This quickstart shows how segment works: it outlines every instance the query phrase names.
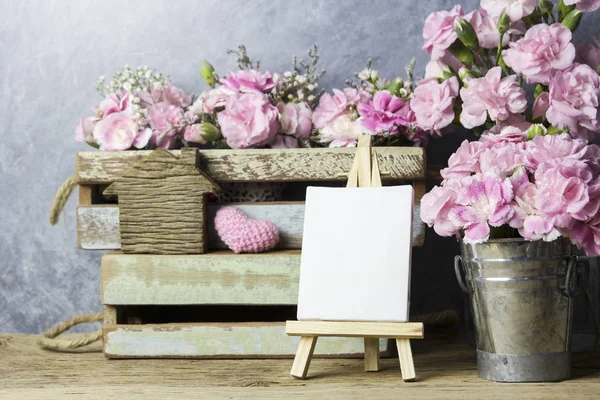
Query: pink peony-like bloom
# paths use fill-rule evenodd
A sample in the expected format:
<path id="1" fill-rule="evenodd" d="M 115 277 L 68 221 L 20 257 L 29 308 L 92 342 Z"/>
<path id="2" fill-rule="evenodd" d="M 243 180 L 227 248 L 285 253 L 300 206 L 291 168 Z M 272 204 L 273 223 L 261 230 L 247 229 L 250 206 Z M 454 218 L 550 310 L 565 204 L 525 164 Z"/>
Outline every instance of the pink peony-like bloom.
<path id="1" fill-rule="evenodd" d="M 467 243 L 479 243 L 489 239 L 490 231 L 490 225 L 496 227 L 503 225 L 512 217 L 513 210 L 510 205 L 514 195 L 511 184 L 509 179 L 502 179 L 494 175 L 483 174 L 461 178 L 461 188 L 458 192 L 456 199 L 457 206 L 450 210 L 449 217 L 454 224 L 464 228 L 464 236 L 463 240 Z"/>
<path id="2" fill-rule="evenodd" d="M 420 217 L 428 226 L 433 227 L 436 233 L 441 236 L 451 236 L 458 233 L 460 226 L 454 225 L 449 216 L 451 211 L 455 204 L 457 194 L 455 188 L 440 186 L 435 186 L 432 190 L 424 195 L 421 200 Z"/>
<path id="3" fill-rule="evenodd" d="M 105 98 L 100 104 L 96 110 L 97 117 L 100 118 L 106 117 L 113 113 L 121 112 L 127 110 L 131 104 L 131 100 L 130 95 L 122 91 L 118 93 L 109 93 Z"/>
<path id="4" fill-rule="evenodd" d="M 375 93 L 374 97 L 367 102 L 358 104 L 358 111 L 360 115 L 360 121 L 368 133 L 373 134 L 386 134 L 393 135 L 398 133 L 395 129 L 400 125 L 407 125 L 407 121 L 405 113 L 406 109 L 403 108 L 405 104 L 401 98 L 393 95 L 388 90 L 382 90 Z"/>
<path id="5" fill-rule="evenodd" d="M 232 95 L 232 92 L 222 87 L 218 87 L 207 92 L 202 95 L 196 103 L 192 107 L 197 110 L 197 114 L 204 112 L 210 114 L 216 111 L 220 111 L 224 107 L 227 100 L 230 95 Z M 199 108 L 201 104 L 202 108 Z"/>
<path id="6" fill-rule="evenodd" d="M 266 93 L 271 91 L 276 86 L 271 73 L 267 71 L 263 73 L 256 70 L 241 70 L 235 73 L 231 73 L 225 78 L 221 80 L 221 82 L 225 89 L 235 92 L 249 93 L 251 92 Z"/>
<path id="7" fill-rule="evenodd" d="M 298 139 L 307 139 L 310 135 L 312 127 L 312 111 L 307 103 L 303 102 L 299 103 L 287 103 L 279 102 L 276 107 L 279 112 L 279 121 L 280 127 L 279 132 L 288 135 L 290 135 Z M 292 147 L 297 147 L 297 140 L 296 145 Z"/>
<path id="8" fill-rule="evenodd" d="M 75 137 L 76 141 L 80 142 L 95 143 L 93 135 L 93 131 L 98 118 L 92 117 L 82 117 L 77 125 L 75 133 Z"/>
<path id="9" fill-rule="evenodd" d="M 575 4 L 579 9 L 586 12 L 590 12 L 595 11 L 600 8 L 600 0 L 564 0 L 564 4 L 567 5 L 571 5 Z"/>
<path id="10" fill-rule="evenodd" d="M 537 189 L 536 185 L 530 182 L 525 168 L 519 168 L 511 178 L 515 195 L 514 203 L 512 205 L 514 212 L 508 223 L 512 227 L 518 230 L 520 235 L 527 240 L 536 240 L 553 241 L 559 237 L 560 233 L 552 223 L 548 219 L 541 215 L 535 205 L 537 196 Z"/>
<path id="11" fill-rule="evenodd" d="M 477 35 L 480 46 L 487 49 L 495 49 L 498 45 L 500 35 L 497 26 L 497 22 L 483 9 L 481 10 L 476 10 L 466 15 L 465 18 L 473 27 Z M 503 40 L 504 47 L 508 43 L 509 39 L 508 35 L 504 35 Z"/>
<path id="12" fill-rule="evenodd" d="M 271 143 L 277 133 L 278 127 L 278 109 L 271 105 L 266 95 L 255 92 L 253 93 L 241 93 L 230 96 L 226 101 L 225 110 L 218 114 L 218 121 L 221 127 L 222 134 L 231 148 L 240 149 L 252 147 L 264 146 Z"/>
<path id="13" fill-rule="evenodd" d="M 422 80 L 417 85 L 413 93 L 413 97 L 410 102 L 410 107 L 414 111 L 418 127 L 424 130 L 436 132 L 439 136 L 441 130 L 452 123 L 454 119 L 454 100 L 458 94 L 459 85 L 456 77 L 453 77 L 440 83 L 434 78 Z"/>
<path id="14" fill-rule="evenodd" d="M 550 83 L 549 106 L 546 115 L 549 122 L 557 128 L 568 128 L 570 133 L 573 137 L 589 140 L 593 139 L 600 130 L 600 123 L 598 119 L 598 110 L 600 103 L 600 79 L 597 73 L 586 64 L 573 64 L 570 68 L 555 74 Z"/>
<path id="15" fill-rule="evenodd" d="M 506 142 L 496 142 L 489 148 L 484 150 L 480 155 L 479 166 L 481 170 L 486 173 L 491 173 L 503 179 L 510 176 L 515 170 L 517 168 L 522 165 L 524 156 L 522 154 L 525 147 L 523 142 Z M 516 128 L 508 128 L 508 130 Z"/>
<path id="16" fill-rule="evenodd" d="M 516 72 L 524 77 L 527 83 L 539 83 L 547 85 L 555 72 L 570 67 L 575 57 L 575 46 L 571 43 L 572 33 L 568 28 L 558 22 L 551 25 L 539 24 L 531 27 L 522 39 L 509 44 L 510 48 L 503 51 L 502 55 L 506 64 Z"/>
<path id="17" fill-rule="evenodd" d="M 600 38 L 596 36 L 593 39 L 593 43 L 583 43 L 576 47 L 576 61 L 582 64 L 586 64 L 596 71 L 600 68 Z"/>
<path id="18" fill-rule="evenodd" d="M 329 143 L 329 147 L 355 147 L 358 139 L 363 132 L 362 123 L 351 115 L 345 114 L 338 117 L 319 131 L 321 135 L 321 143 Z"/>
<path id="19" fill-rule="evenodd" d="M 480 140 L 482 142 L 490 142 L 494 144 L 501 143 L 519 143 L 524 142 L 527 138 L 526 130 L 524 131 L 520 128 L 516 126 L 508 125 L 504 126 L 500 125 L 497 125 L 492 128 L 486 131 L 481 135 Z"/>
<path id="20" fill-rule="evenodd" d="M 423 33 L 424 44 L 423 49 L 429 54 L 434 61 L 444 56 L 448 48 L 453 42 L 457 40 L 457 35 L 455 31 L 454 23 L 457 16 L 463 16 L 464 14 L 460 5 L 456 5 L 449 11 L 440 11 L 431 13 L 426 19 L 424 24 Z"/>
<path id="21" fill-rule="evenodd" d="M 481 0 L 480 7 L 489 13 L 493 17 L 497 19 L 505 12 L 512 22 L 520 20 L 524 17 L 531 14 L 534 10 L 536 6 L 536 0 Z"/>
<path id="22" fill-rule="evenodd" d="M 99 145 L 101 150 L 107 151 L 124 150 L 128 149 L 133 146 L 141 148 L 147 144 L 149 137 L 148 130 L 139 131 L 139 125 L 133 121 L 130 111 L 122 111 L 120 112 L 114 112 L 97 122 L 94 128 L 93 133 L 94 139 Z"/>
<path id="23" fill-rule="evenodd" d="M 577 160 L 562 159 L 547 162 L 541 165 L 535 172 L 535 181 L 538 191 L 535 204 L 537 209 L 554 225 L 560 228 L 569 228 L 574 220 L 586 221 L 596 215 L 600 207 L 599 190 L 592 172 L 584 162 Z"/>
<path id="24" fill-rule="evenodd" d="M 445 180 L 452 179 L 456 179 L 469 176 L 475 173 L 482 173 L 479 162 L 481 153 L 486 149 L 492 146 L 492 142 L 477 141 L 471 142 L 464 140 L 459 147 L 448 159 L 448 167 L 440 171 L 441 175 Z"/>
<path id="25" fill-rule="evenodd" d="M 550 160 L 566 158 L 576 160 L 582 160 L 589 148 L 586 141 L 581 139 L 574 139 L 568 134 L 537 136 L 525 143 L 525 150 L 523 153 L 523 164 L 529 172 L 534 173 L 540 165 Z"/>
<path id="26" fill-rule="evenodd" d="M 565 230 L 566 233 L 574 244 L 585 250 L 586 255 L 591 256 L 596 256 L 600 255 L 600 215 L 597 215 L 589 221 L 585 222 L 579 221 L 575 221 L 571 227 Z"/>
<path id="27" fill-rule="evenodd" d="M 202 137 L 201 124 L 194 124 L 185 127 L 183 131 L 183 137 L 186 141 L 194 143 L 206 144 L 208 142 Z"/>
<path id="28" fill-rule="evenodd" d="M 149 123 L 153 133 L 152 141 L 158 148 L 167 149 L 173 148 L 175 146 L 177 137 L 176 136 L 181 125 L 181 120 L 180 116 L 184 110 L 166 102 L 160 102 L 151 106 L 148 111 Z"/>
<path id="29" fill-rule="evenodd" d="M 460 118 L 461 123 L 467 128 L 473 128 L 484 124 L 487 119 L 488 114 L 494 122 L 504 121 L 513 113 L 521 113 L 525 111 L 527 107 L 527 102 L 525 96 L 525 91 L 519 86 L 516 75 L 512 75 L 502 78 L 502 69 L 499 67 L 494 67 L 488 71 L 485 77 L 468 80 L 468 87 L 464 87 L 460 90 L 460 94 L 463 101 L 463 109 Z"/>
<path id="30" fill-rule="evenodd" d="M 169 84 L 164 90 L 163 95 L 166 102 L 176 107 L 184 108 L 190 106 L 192 98 L 188 95 L 181 89 Z"/>
<path id="31" fill-rule="evenodd" d="M 290 135 L 278 134 L 273 140 L 269 146 L 274 149 L 278 149 L 297 148 L 298 146 L 298 139 Z"/>
<path id="32" fill-rule="evenodd" d="M 363 89 L 346 88 L 342 91 L 333 88 L 333 97 L 330 93 L 325 93 L 320 97 L 319 104 L 313 112 L 313 124 L 317 130 L 321 130 L 347 111 L 350 106 L 355 106 L 362 102 L 368 101 L 371 97 L 369 93 Z"/>

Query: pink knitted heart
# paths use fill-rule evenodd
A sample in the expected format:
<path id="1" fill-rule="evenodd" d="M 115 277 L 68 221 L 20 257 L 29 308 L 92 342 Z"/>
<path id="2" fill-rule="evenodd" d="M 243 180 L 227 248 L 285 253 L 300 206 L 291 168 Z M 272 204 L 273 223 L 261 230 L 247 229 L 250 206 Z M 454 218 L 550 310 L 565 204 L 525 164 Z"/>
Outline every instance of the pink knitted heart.
<path id="1" fill-rule="evenodd" d="M 255 253 L 267 251 L 275 247 L 279 240 L 279 232 L 274 223 L 264 220 L 254 220 L 249 218 L 241 211 L 234 207 L 224 207 L 217 212 L 214 222 L 216 231 L 221 239 L 230 249 L 236 253 Z"/>

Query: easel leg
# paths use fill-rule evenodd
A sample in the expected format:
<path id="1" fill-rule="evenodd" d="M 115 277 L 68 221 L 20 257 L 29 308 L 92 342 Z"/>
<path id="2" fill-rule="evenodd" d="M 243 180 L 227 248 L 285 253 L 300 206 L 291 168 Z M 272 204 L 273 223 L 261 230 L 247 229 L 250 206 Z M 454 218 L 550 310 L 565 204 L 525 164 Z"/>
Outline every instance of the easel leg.
<path id="1" fill-rule="evenodd" d="M 305 379 L 310 365 L 311 360 L 318 337 L 316 336 L 302 336 L 299 343 L 290 374 L 294 377 L 300 379 Z"/>
<path id="2" fill-rule="evenodd" d="M 364 338 L 364 353 L 365 367 L 365 371 L 375 372 L 380 370 L 379 338 L 372 338 Z"/>
<path id="3" fill-rule="evenodd" d="M 415 371 L 410 343 L 410 339 L 396 339 L 396 341 L 402 376 L 404 381 L 412 381 L 416 380 L 416 375 Z"/>

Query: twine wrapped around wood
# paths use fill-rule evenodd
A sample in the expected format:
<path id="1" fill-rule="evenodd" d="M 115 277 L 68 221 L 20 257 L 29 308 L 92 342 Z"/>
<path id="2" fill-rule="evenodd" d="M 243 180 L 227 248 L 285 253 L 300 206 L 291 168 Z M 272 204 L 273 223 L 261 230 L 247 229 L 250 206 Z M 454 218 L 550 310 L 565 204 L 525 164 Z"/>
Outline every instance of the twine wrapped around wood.
<path id="1" fill-rule="evenodd" d="M 54 339 L 74 326 L 85 323 L 90 323 L 103 321 L 104 312 L 93 314 L 88 314 L 74 317 L 57 325 L 43 333 L 41 338 L 36 342 L 39 346 L 46 349 L 62 351 L 74 349 L 82 347 L 102 339 L 102 331 L 101 329 L 96 332 L 88 334 L 76 339 L 70 340 L 64 340 Z"/>
<path id="2" fill-rule="evenodd" d="M 54 225 L 58 222 L 58 218 L 61 212 L 75 187 L 78 185 L 78 180 L 76 176 L 73 176 L 65 181 L 60 187 L 57 192 L 54 199 L 50 215 L 50 224 Z"/>

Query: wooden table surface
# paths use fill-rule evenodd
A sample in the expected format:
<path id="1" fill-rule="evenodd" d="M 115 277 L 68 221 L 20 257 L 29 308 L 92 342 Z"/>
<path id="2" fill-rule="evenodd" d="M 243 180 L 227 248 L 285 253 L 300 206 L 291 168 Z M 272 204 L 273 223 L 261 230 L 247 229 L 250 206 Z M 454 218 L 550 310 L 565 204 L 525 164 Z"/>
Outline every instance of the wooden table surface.
<path id="1" fill-rule="evenodd" d="M 566 399 L 583 399 L 600 398 L 600 351 L 575 354 L 573 358 L 573 380 L 550 384 L 505 384 L 486 381 L 477 377 L 475 351 L 456 335 L 450 334 L 412 341 L 418 381 L 405 384 L 401 378 L 398 359 L 382 359 L 382 372 L 363 372 L 363 361 L 359 359 L 314 359 L 306 381 L 296 380 L 289 376 L 292 359 L 246 360 L 106 360 L 102 354 L 98 342 L 86 350 L 69 353 L 50 352 L 37 348 L 34 335 L 0 334 L 0 399 L 113 399 L 168 399 L 175 398 L 196 399 L 200 398 L 217 399 L 293 399 L 297 398 L 338 399 L 466 399 Z"/>

